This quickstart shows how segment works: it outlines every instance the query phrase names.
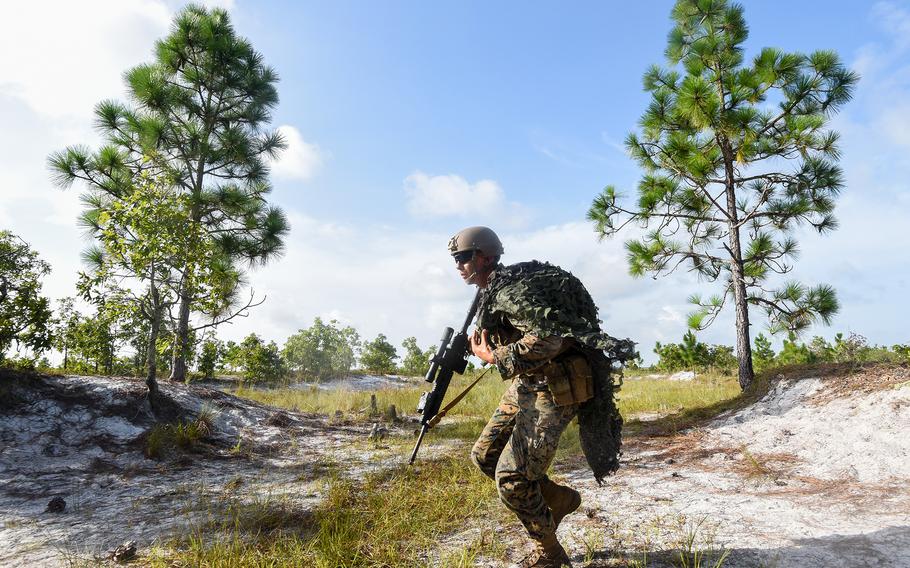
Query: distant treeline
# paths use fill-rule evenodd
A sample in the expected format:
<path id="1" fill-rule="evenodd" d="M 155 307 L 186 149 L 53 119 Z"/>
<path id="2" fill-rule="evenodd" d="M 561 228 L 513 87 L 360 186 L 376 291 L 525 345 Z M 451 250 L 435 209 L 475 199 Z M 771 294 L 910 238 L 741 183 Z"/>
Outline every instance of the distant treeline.
<path id="1" fill-rule="evenodd" d="M 49 300 L 41 294 L 41 281 L 51 269 L 20 237 L 0 230 L 0 364 L 6 366 L 52 368 L 71 373 L 95 373 L 142 376 L 148 367 L 150 323 L 137 304 L 132 310 L 108 297 L 92 297 L 93 312 L 85 314 L 76 309 L 76 298 L 63 298 L 53 309 Z M 382 332 L 370 341 L 363 341 L 355 328 L 316 317 L 311 326 L 297 331 L 280 346 L 252 333 L 240 342 L 219 340 L 215 328 L 206 328 L 203 334 L 190 333 L 187 355 L 190 370 L 186 380 L 208 378 L 221 374 L 237 375 L 249 382 L 285 383 L 294 380 L 322 381 L 342 377 L 356 371 L 380 374 L 397 373 L 412 376 L 425 375 L 434 347 L 420 348 L 415 337 L 407 337 L 401 345 L 401 354 Z M 835 335 L 833 343 L 817 335 L 805 344 L 791 333 L 778 353 L 764 334 L 756 335 L 752 350 L 753 366 L 759 371 L 780 365 L 825 362 L 910 362 L 910 345 L 871 346 L 865 337 L 855 333 Z M 732 374 L 737 370 L 737 360 L 731 346 L 704 344 L 689 330 L 680 343 L 654 344 L 658 361 L 650 369 L 668 372 L 684 370 L 708 371 Z M 176 346 L 176 328 L 172 319 L 164 318 L 156 335 L 155 367 L 159 376 L 169 376 Z M 60 365 L 54 368 L 44 354 L 53 348 L 64 356 Z M 641 358 L 633 366 L 642 368 Z M 16 355 L 7 359 L 11 349 Z"/>
<path id="2" fill-rule="evenodd" d="M 77 300 L 71 297 L 59 300 L 55 309 L 41 291 L 43 278 L 50 273 L 50 266 L 21 238 L 6 231 L 0 231 L 0 365 L 8 367 L 54 369 L 45 354 L 53 348 L 64 356 L 58 370 L 74 373 L 142 376 L 149 367 L 151 324 L 140 303 L 124 301 L 114 294 L 100 294 L 86 287 L 81 288 L 82 296 L 93 308 L 92 313 L 83 313 L 76 308 Z M 189 332 L 186 360 L 191 371 L 186 379 L 213 378 L 218 372 L 239 375 L 251 382 L 281 382 L 297 379 L 322 381 L 347 375 L 355 369 L 378 374 L 398 373 L 419 376 L 426 372 L 433 347 L 421 349 L 413 336 L 402 342 L 403 357 L 381 332 L 371 341 L 363 341 L 355 329 L 333 320 L 326 322 L 317 317 L 311 326 L 291 335 L 280 348 L 274 341 L 267 343 L 256 334 L 251 334 L 240 342 L 218 340 L 215 326 Z M 160 318 L 154 341 L 155 368 L 158 376 L 170 375 L 180 332 L 175 318 Z"/>
<path id="3" fill-rule="evenodd" d="M 752 348 L 752 364 L 758 372 L 775 367 L 794 364 L 861 362 L 910 362 L 910 344 L 896 344 L 890 347 L 870 344 L 864 336 L 851 332 L 845 337 L 843 333 L 837 333 L 832 343 L 820 336 L 815 336 L 807 343 L 800 342 L 792 332 L 784 341 L 780 352 L 775 352 L 770 339 L 761 333 L 756 335 Z M 681 343 L 655 344 L 654 352 L 658 357 L 658 362 L 650 368 L 658 371 L 673 372 L 685 370 L 734 374 L 737 369 L 737 361 L 732 347 L 723 345 L 710 345 L 698 341 L 694 332 L 690 330 L 684 335 Z"/>

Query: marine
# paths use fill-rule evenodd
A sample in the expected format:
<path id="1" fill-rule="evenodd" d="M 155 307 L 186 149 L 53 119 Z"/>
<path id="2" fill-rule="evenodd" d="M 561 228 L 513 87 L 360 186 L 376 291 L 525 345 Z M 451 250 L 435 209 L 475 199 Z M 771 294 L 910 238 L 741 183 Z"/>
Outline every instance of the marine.
<path id="1" fill-rule="evenodd" d="M 571 565 L 570 558 L 555 534 L 561 519 L 579 508 L 582 498 L 576 490 L 552 481 L 548 474 L 560 437 L 573 418 L 579 417 L 581 445 L 599 483 L 618 467 L 621 423 L 613 395 L 614 366 L 634 356 L 634 343 L 609 336 L 600 329 L 596 305 L 580 281 L 570 273 L 552 264 L 534 261 L 505 266 L 499 262 L 504 249 L 496 233 L 488 227 L 466 227 L 451 238 L 448 247 L 464 283 L 477 286 L 481 292 L 474 333 L 470 345 L 471 352 L 487 364 L 495 365 L 503 379 L 511 382 L 471 451 L 472 462 L 495 482 L 500 499 L 517 516 L 535 545 L 534 550 L 519 566 L 545 568 Z"/>

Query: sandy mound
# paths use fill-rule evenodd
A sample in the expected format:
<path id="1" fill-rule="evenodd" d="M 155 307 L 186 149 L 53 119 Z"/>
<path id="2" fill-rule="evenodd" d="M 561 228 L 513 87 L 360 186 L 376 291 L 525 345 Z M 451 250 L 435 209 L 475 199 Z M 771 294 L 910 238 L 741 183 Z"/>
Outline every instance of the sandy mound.
<path id="1" fill-rule="evenodd" d="M 595 567 L 611 565 L 602 549 L 630 551 L 625 557 L 654 566 L 679 565 L 679 551 L 708 551 L 712 562 L 726 553 L 725 566 L 805 567 L 810 566 L 910 566 L 910 413 L 910 371 L 905 367 L 888 367 L 861 372 L 802 378 L 779 378 L 760 401 L 744 409 L 723 415 L 706 425 L 672 437 L 629 440 L 624 468 L 601 489 L 594 486 L 587 471 L 574 471 L 568 476 L 582 486 L 589 519 L 577 514 L 568 518 L 565 536 L 576 552 L 587 549 Z"/>
<path id="2" fill-rule="evenodd" d="M 6 373 L 0 376 L 0 566 L 58 566 L 84 559 L 97 559 L 127 540 L 136 540 L 141 548 L 155 540 L 177 534 L 212 511 L 212 501 L 227 499 L 232 489 L 242 485 L 244 495 L 293 491 L 296 504 L 304 509 L 320 499 L 311 484 L 323 461 L 334 459 L 333 452 L 365 437 L 367 427 L 327 423 L 324 418 L 275 409 L 205 388 L 162 382 L 161 389 L 168 402 L 162 412 L 166 422 L 192 421 L 202 411 L 210 417 L 210 430 L 191 450 L 170 452 L 157 459 L 145 458 L 146 437 L 156 422 L 145 404 L 145 384 L 137 379 L 101 377 L 31 377 Z M 66 502 L 63 512 L 50 512 L 61 505 L 48 505 L 56 497 Z"/>

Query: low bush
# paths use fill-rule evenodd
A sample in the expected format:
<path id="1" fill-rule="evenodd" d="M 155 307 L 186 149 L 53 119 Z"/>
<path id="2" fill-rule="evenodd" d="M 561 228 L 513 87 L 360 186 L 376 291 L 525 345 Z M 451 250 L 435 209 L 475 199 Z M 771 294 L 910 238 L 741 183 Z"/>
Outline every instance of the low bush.
<path id="1" fill-rule="evenodd" d="M 162 459 L 175 450 L 190 451 L 197 447 L 200 441 L 212 433 L 213 411 L 204 407 L 195 418 L 190 420 L 171 423 L 157 424 L 150 429 L 145 440 L 145 456 L 154 459 Z"/>

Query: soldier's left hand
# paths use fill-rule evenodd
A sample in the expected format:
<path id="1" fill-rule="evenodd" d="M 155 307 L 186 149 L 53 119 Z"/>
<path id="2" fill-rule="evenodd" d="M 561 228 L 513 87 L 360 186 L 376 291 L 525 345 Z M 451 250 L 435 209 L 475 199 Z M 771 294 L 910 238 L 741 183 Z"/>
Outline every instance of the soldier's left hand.
<path id="1" fill-rule="evenodd" d="M 480 331 L 476 330 L 472 336 L 471 341 L 471 349 L 474 355 L 486 363 L 490 364 L 495 363 L 489 338 L 489 331 L 485 329 Z"/>

